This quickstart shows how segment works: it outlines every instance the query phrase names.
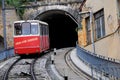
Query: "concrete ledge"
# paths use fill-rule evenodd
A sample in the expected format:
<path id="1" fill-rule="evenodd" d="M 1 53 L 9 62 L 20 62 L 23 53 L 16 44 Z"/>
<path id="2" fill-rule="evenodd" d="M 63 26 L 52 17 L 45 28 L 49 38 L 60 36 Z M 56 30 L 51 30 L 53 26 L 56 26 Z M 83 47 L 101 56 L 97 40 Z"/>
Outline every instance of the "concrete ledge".
<path id="1" fill-rule="evenodd" d="M 86 65 L 84 62 L 80 60 L 76 53 L 77 52 L 75 48 L 73 51 L 71 51 L 70 57 L 73 63 L 81 70 L 87 74 L 91 76 L 93 76 L 93 78 L 95 78 L 99 80 L 101 79 L 104 80 L 109 80 L 109 78 L 104 76 L 103 73 L 98 72 L 100 71 L 97 71 L 89 65 Z"/>
<path id="2" fill-rule="evenodd" d="M 9 58 L 13 56 L 15 56 L 14 51 L 14 50 L 15 49 L 11 48 L 6 50 L 0 51 L 0 60 L 3 60 Z"/>
<path id="3" fill-rule="evenodd" d="M 63 80 L 65 79 L 61 76 L 60 75 L 57 71 L 55 67 L 55 65 L 50 65 L 51 70 L 54 76 L 54 80 Z"/>

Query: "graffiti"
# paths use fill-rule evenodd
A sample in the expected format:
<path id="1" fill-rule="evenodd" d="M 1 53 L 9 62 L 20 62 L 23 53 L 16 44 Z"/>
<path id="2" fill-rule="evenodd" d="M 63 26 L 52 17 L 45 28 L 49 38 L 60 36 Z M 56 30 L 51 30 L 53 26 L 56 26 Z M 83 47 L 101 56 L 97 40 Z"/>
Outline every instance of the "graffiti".
<path id="1" fill-rule="evenodd" d="M 26 43 L 36 41 L 39 39 L 37 38 L 32 38 L 30 39 L 21 41 L 16 43 L 15 45 L 25 44 Z"/>

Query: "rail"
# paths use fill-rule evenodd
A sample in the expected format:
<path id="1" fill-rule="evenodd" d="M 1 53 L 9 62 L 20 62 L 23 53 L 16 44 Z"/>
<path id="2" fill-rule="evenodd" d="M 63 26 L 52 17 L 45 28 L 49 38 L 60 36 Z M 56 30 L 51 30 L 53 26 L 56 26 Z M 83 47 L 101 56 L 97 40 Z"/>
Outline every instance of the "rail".
<path id="1" fill-rule="evenodd" d="M 33 80 L 37 80 L 36 75 L 35 77 L 34 67 L 35 63 L 37 59 L 38 58 L 34 59 L 32 63 L 31 64 L 30 68 L 31 78 Z"/>
<path id="2" fill-rule="evenodd" d="M 21 60 L 21 58 L 18 58 L 8 69 L 8 71 L 7 69 L 4 75 L 2 80 L 8 80 L 8 75 L 10 71 L 17 62 Z"/>
<path id="3" fill-rule="evenodd" d="M 66 64 L 71 68 L 74 73 L 80 76 L 82 76 L 80 77 L 84 80 L 90 80 L 92 77 L 91 76 L 87 74 L 79 68 L 78 67 L 72 60 L 71 57 L 71 52 L 67 52 L 69 53 L 66 53 L 64 57 L 65 59 Z M 73 49 L 69 50 L 72 51 L 73 51 Z"/>

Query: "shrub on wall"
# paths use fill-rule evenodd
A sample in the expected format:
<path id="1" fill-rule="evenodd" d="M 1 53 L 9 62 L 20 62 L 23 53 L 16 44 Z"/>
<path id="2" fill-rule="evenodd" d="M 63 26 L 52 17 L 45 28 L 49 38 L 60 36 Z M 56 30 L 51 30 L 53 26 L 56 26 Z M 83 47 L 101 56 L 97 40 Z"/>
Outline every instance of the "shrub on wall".
<path id="1" fill-rule="evenodd" d="M 25 9 L 26 8 L 22 8 L 22 6 L 29 5 L 30 5 L 30 2 L 34 2 L 36 0 L 6 0 L 6 4 L 12 6 L 16 8 L 16 11 L 17 13 L 20 17 L 22 19 Z M 2 0 L 0 0 L 0 1 L 1 1 Z"/>

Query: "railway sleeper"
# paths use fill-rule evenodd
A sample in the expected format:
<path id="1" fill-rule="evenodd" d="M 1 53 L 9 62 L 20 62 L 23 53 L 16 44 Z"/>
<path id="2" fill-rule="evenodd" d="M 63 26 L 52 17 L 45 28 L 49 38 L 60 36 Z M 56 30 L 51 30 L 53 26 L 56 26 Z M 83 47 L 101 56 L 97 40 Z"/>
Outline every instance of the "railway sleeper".
<path id="1" fill-rule="evenodd" d="M 16 75 L 21 76 L 31 76 L 31 74 L 27 72 L 19 72 L 21 73 L 17 73 Z"/>
<path id="2" fill-rule="evenodd" d="M 27 61 L 26 60 L 24 64 L 26 65 L 29 64 L 31 64 L 31 63 Z"/>

